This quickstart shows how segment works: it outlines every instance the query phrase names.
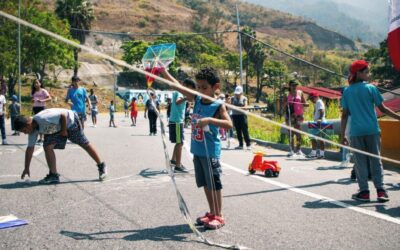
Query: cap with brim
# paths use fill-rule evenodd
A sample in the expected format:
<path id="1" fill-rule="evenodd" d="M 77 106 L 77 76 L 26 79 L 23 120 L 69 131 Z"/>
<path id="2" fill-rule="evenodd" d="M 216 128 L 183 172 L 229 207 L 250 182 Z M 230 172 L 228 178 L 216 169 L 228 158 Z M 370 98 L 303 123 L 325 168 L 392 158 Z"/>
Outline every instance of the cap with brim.
<path id="1" fill-rule="evenodd" d="M 237 86 L 235 89 L 234 94 L 242 94 L 243 92 L 243 88 L 241 86 Z"/>
<path id="2" fill-rule="evenodd" d="M 316 97 L 319 97 L 319 94 L 317 92 L 313 91 L 309 94 L 309 99 Z"/>
<path id="3" fill-rule="evenodd" d="M 299 82 L 295 80 L 290 80 L 289 82 L 289 86 L 299 85 Z"/>

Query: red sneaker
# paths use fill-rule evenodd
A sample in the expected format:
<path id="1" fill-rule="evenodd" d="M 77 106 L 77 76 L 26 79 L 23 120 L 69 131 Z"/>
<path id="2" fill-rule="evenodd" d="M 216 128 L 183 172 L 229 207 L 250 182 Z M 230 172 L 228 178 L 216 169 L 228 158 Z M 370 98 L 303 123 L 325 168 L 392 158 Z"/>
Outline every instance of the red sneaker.
<path id="1" fill-rule="evenodd" d="M 382 189 L 378 189 L 377 192 L 377 198 L 379 202 L 388 202 L 390 200 L 388 195 L 386 191 Z"/>
<path id="2" fill-rule="evenodd" d="M 210 221 L 210 217 L 214 216 L 210 213 L 208 211 L 204 216 L 200 217 L 199 216 L 196 220 L 197 225 L 203 225 L 209 222 Z"/>
<path id="3" fill-rule="evenodd" d="M 218 229 L 224 226 L 225 224 L 224 219 L 222 217 L 213 215 L 210 217 L 209 218 L 209 222 L 204 224 L 205 228 L 209 229 L 214 230 Z"/>
<path id="4" fill-rule="evenodd" d="M 367 191 L 361 191 L 357 193 L 352 195 L 352 199 L 364 202 L 369 202 L 370 200 L 370 195 L 369 191 L 365 190 Z"/>

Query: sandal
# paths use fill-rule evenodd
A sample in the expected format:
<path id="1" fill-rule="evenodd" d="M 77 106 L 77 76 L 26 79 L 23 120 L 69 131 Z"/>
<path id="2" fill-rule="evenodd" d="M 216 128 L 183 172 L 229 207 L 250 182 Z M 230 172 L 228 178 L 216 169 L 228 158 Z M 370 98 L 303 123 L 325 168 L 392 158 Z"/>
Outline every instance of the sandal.
<path id="1" fill-rule="evenodd" d="M 204 216 L 200 217 L 199 216 L 196 220 L 196 224 L 199 225 L 204 225 L 210 221 L 210 217 L 214 216 L 211 213 L 207 212 Z"/>
<path id="2" fill-rule="evenodd" d="M 209 218 L 209 222 L 204 224 L 205 228 L 208 229 L 215 230 L 220 228 L 224 226 L 225 224 L 224 219 L 222 217 L 213 215 L 210 217 Z"/>

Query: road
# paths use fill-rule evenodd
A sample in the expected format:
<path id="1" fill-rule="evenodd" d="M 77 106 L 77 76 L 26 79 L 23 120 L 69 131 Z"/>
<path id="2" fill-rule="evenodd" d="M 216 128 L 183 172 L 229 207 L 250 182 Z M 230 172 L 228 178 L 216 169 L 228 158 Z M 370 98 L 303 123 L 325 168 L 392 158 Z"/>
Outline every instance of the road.
<path id="1" fill-rule="evenodd" d="M 137 127 L 131 127 L 129 121 L 120 114 L 116 116 L 117 129 L 108 127 L 108 118 L 101 115 L 97 128 L 87 126 L 85 132 L 89 139 L 97 148 L 108 167 L 109 175 L 105 182 L 97 182 L 97 166 L 80 147 L 69 143 L 65 150 L 57 151 L 57 166 L 62 179 L 59 185 L 38 185 L 37 181 L 44 177 L 48 172 L 44 154 L 40 148 L 36 146 L 35 157 L 32 161 L 30 182 L 21 181 L 19 177 L 23 169 L 27 136 L 8 136 L 9 146 L 0 146 L 0 216 L 11 214 L 28 221 L 28 225 L 16 228 L 0 230 L 0 249 L 7 249 L 218 249 L 199 242 L 186 223 L 179 210 L 176 194 L 169 176 L 165 173 L 165 162 L 160 133 L 156 136 L 148 136 L 148 122 L 140 113 Z M 376 193 L 370 182 L 372 203 L 362 203 L 351 200 L 351 195 L 357 191 L 357 184 L 349 180 L 350 168 L 339 167 L 339 163 L 325 160 L 291 160 L 286 158 L 286 152 L 255 146 L 267 153 L 269 159 L 278 160 L 283 169 L 279 178 L 266 178 L 260 174 L 248 175 L 246 169 L 253 156 L 251 151 L 237 150 L 223 150 L 221 161 L 223 165 L 223 211 L 227 226 L 217 231 L 206 231 L 199 227 L 200 231 L 210 240 L 218 243 L 233 244 L 255 249 L 400 249 L 400 173 L 392 171 L 385 171 L 385 180 L 391 201 L 384 204 L 376 202 Z M 207 211 L 207 205 L 203 191 L 195 186 L 193 166 L 188 149 L 190 144 L 186 143 L 182 161 L 191 171 L 187 174 L 176 174 L 176 181 L 188 206 L 193 220 Z M 188 142 L 190 130 L 185 135 Z M 169 144 L 170 154 L 173 145 Z"/>

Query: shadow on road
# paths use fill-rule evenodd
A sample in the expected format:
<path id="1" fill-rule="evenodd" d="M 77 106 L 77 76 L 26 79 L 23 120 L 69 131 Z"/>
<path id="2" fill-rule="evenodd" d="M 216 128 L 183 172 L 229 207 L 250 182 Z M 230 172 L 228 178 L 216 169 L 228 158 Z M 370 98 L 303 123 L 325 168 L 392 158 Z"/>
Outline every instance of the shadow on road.
<path id="1" fill-rule="evenodd" d="M 353 200 L 341 200 L 343 201 L 338 201 L 352 206 L 363 208 L 370 207 L 374 207 L 376 211 L 377 212 L 393 217 L 400 217 L 400 207 L 388 208 L 385 204 L 377 202 L 378 201 L 373 201 L 366 203 Z M 313 201 L 305 202 L 303 206 L 305 208 L 313 209 L 340 208 L 344 208 L 344 207 L 336 205 L 328 201 L 324 200 L 315 200 L 317 201 Z"/>
<path id="2" fill-rule="evenodd" d="M 183 225 L 166 226 L 162 226 L 154 228 L 150 228 L 133 230 L 123 230 L 109 231 L 93 233 L 83 233 L 67 231 L 60 231 L 60 234 L 72 238 L 76 240 L 100 240 L 117 239 L 121 239 L 129 241 L 141 241 L 145 240 L 158 241 L 172 241 L 187 242 L 185 234 L 190 235 L 192 232 L 187 224 L 181 224 Z"/>
<path id="3" fill-rule="evenodd" d="M 17 189 L 30 188 L 38 186 L 50 186 L 68 184 L 87 183 L 95 182 L 99 182 L 97 179 L 95 180 L 85 180 L 69 181 L 61 182 L 58 184 L 53 184 L 45 185 L 39 184 L 39 182 L 38 181 L 24 182 L 22 181 L 13 183 L 1 184 L 0 185 L 0 189 Z"/>
<path id="4" fill-rule="evenodd" d="M 141 170 L 139 173 L 139 175 L 145 178 L 150 178 L 155 176 L 168 174 L 167 170 L 150 170 L 150 168 L 146 168 L 148 169 Z"/>
<path id="5" fill-rule="evenodd" d="M 306 188 L 320 186 L 335 184 L 346 185 L 350 185 L 354 183 L 354 182 L 349 179 L 351 178 L 342 178 L 344 179 L 339 179 L 335 181 L 327 181 L 318 183 L 303 185 L 299 186 L 295 186 L 292 188 L 297 188 L 301 189 L 302 188 Z M 254 192 L 245 193 L 228 195 L 223 196 L 224 198 L 237 197 L 241 196 L 254 195 L 273 192 L 286 191 L 290 189 L 288 188 L 276 188 L 278 189 L 266 190 Z M 261 177 L 264 175 L 258 175 Z M 270 178 L 274 180 L 276 178 Z"/>

